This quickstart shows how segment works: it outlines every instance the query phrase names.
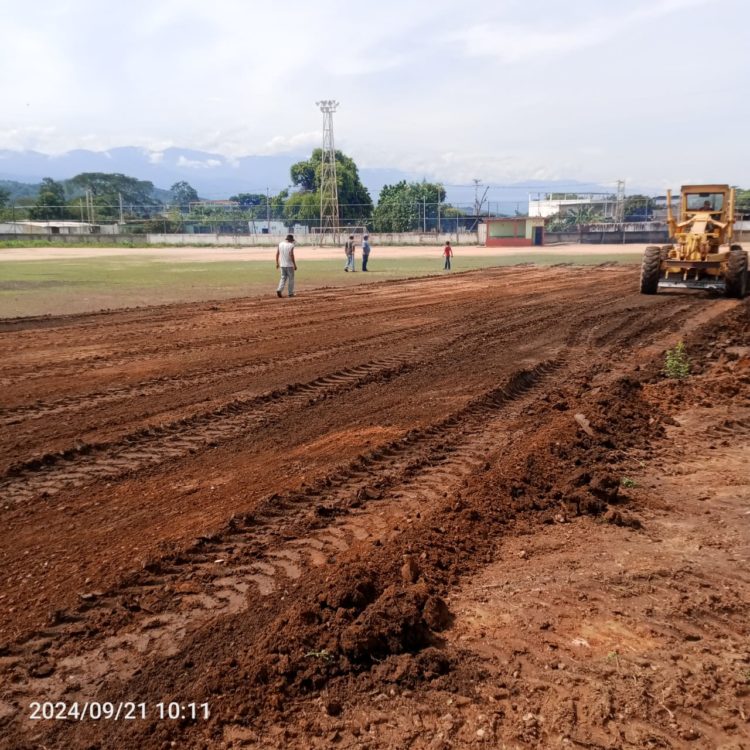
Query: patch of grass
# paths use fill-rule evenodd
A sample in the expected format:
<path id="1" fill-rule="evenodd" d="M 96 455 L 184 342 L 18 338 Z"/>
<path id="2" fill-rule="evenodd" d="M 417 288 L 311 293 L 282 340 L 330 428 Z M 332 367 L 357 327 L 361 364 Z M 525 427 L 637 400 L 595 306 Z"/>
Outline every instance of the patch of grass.
<path id="1" fill-rule="evenodd" d="M 668 378 L 679 379 L 684 379 L 688 377 L 690 373 L 690 364 L 685 345 L 683 341 L 679 341 L 675 346 L 665 352 L 665 358 L 664 373 Z"/>
<path id="2" fill-rule="evenodd" d="M 113 248 L 119 247 L 128 248 L 143 247 L 143 241 L 119 240 L 105 241 L 107 240 L 87 241 L 84 237 L 73 242 L 58 242 L 53 239 L 49 240 L 45 239 L 30 240 L 26 239 L 20 240 L 10 240 L 8 239 L 0 240 L 0 248 L 43 248 L 58 247 L 62 248 L 69 247 Z"/>
<path id="3" fill-rule="evenodd" d="M 632 479 L 627 477 L 622 477 L 620 483 L 623 488 L 635 488 L 638 486 L 636 481 Z"/>
<path id="4" fill-rule="evenodd" d="M 193 302 L 263 295 L 273 296 L 279 275 L 272 260 L 253 260 L 182 261 L 158 256 L 128 255 L 126 248 L 113 248 L 112 254 L 101 257 L 28 260 L 0 260 L 0 318 L 35 315 L 80 313 L 98 310 L 181 302 Z M 536 265 L 553 265 L 567 262 L 584 265 L 612 262 L 639 262 L 635 255 L 575 255 L 565 256 L 527 252 L 510 255 L 486 256 L 462 255 L 455 258 L 453 272 L 442 272 L 443 259 L 438 248 L 434 257 L 378 257 L 376 247 L 371 257 L 369 273 L 345 274 L 343 251 L 340 259 L 316 259 L 314 248 L 301 248 L 296 284 L 300 296 L 312 288 L 351 286 L 378 281 L 432 275 L 454 275 L 458 272 L 498 266 L 511 266 L 532 262 Z M 39 247 L 48 247 L 50 243 L 40 243 Z"/>

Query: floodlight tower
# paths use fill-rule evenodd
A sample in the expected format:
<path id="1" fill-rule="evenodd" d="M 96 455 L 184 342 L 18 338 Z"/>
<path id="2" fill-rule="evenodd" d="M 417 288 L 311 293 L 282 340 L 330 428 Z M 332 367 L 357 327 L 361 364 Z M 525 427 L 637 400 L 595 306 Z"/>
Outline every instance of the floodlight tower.
<path id="1" fill-rule="evenodd" d="M 324 233 L 329 231 L 333 234 L 334 242 L 338 242 L 340 216 L 339 211 L 333 124 L 333 114 L 340 103 L 334 100 L 322 100 L 315 103 L 324 115 L 320 191 L 320 222 L 321 244 L 324 238 Z"/>
<path id="2" fill-rule="evenodd" d="M 625 204 L 625 180 L 617 180 L 617 187 L 615 211 L 615 222 L 622 224 L 624 222 Z"/>

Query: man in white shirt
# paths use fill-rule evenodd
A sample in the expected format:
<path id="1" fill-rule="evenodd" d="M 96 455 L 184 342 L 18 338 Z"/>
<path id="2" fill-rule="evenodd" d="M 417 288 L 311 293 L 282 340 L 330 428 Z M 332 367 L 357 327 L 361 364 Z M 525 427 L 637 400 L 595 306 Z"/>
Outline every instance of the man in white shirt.
<path id="1" fill-rule="evenodd" d="M 276 268 L 281 271 L 280 281 L 276 293 L 280 299 L 284 288 L 288 281 L 288 297 L 294 297 L 294 275 L 297 268 L 294 253 L 294 237 L 290 233 L 283 242 L 279 243 L 276 255 Z"/>

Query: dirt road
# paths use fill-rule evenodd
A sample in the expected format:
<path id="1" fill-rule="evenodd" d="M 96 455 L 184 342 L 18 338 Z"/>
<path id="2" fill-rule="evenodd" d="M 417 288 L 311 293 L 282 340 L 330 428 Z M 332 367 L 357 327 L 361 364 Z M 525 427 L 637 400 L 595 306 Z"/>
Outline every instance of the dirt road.
<path id="1" fill-rule="evenodd" d="M 414 747 L 750 747 L 750 691 L 747 440 L 750 406 L 747 304 L 690 294 L 638 295 L 634 269 L 514 268 L 318 291 L 292 300 L 260 299 L 0 322 L 0 383 L 3 392 L 0 503 L 4 529 L 0 550 L 0 747 Z M 663 350 L 681 338 L 686 339 L 696 375 L 680 386 L 660 376 Z M 57 702 L 67 721 L 32 719 L 34 702 Z M 72 714 L 111 701 L 113 716 L 95 722 Z M 695 440 L 711 459 L 694 459 Z"/>

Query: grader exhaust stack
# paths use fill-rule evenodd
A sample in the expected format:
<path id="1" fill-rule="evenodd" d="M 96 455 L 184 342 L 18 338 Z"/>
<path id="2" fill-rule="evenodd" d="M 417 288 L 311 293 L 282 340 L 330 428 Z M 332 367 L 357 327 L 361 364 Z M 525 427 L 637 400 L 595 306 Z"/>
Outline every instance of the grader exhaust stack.
<path id="1" fill-rule="evenodd" d="M 734 217 L 735 190 L 727 185 L 685 185 L 681 190 L 679 221 L 674 219 L 671 206 L 671 191 L 667 192 L 668 213 L 667 220 L 669 235 L 675 244 L 660 247 L 650 246 L 645 249 L 641 270 L 640 291 L 644 294 L 656 294 L 659 288 L 707 289 L 723 292 L 727 297 L 743 298 L 747 292 L 748 256 L 739 244 L 732 244 Z"/>

